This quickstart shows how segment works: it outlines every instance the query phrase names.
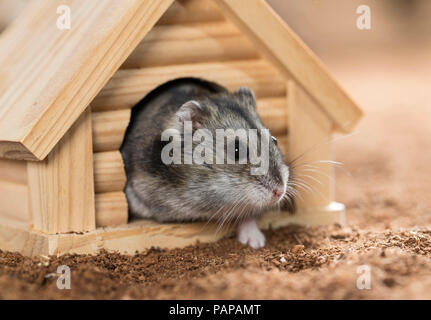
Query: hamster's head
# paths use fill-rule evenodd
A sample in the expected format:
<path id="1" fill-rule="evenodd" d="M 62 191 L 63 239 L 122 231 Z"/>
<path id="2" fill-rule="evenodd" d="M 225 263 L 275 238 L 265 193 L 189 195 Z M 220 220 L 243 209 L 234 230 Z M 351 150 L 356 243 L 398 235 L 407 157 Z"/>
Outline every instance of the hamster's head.
<path id="1" fill-rule="evenodd" d="M 247 88 L 243 87 L 234 93 L 222 93 L 186 102 L 176 113 L 173 126 L 181 132 L 183 162 L 188 152 L 193 159 L 193 164 L 173 165 L 178 171 L 178 176 L 183 176 L 186 181 L 193 207 L 219 213 L 219 218 L 225 219 L 227 214 L 232 221 L 254 216 L 258 216 L 266 210 L 277 206 L 283 198 L 287 197 L 289 176 L 289 168 L 285 163 L 276 140 L 263 125 L 256 111 L 256 100 L 253 93 Z M 185 139 L 187 123 L 193 135 L 192 148 L 187 150 Z"/>

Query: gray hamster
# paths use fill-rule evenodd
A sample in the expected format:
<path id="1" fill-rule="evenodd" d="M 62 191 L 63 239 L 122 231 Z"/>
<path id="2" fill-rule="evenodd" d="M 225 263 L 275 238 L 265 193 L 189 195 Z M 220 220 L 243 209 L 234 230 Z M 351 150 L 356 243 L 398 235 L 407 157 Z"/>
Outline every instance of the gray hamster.
<path id="1" fill-rule="evenodd" d="M 289 170 L 278 147 L 274 137 L 270 137 L 268 147 L 269 154 L 267 173 L 262 175 L 252 175 L 250 170 L 254 165 L 248 162 L 244 164 L 212 163 L 192 164 L 178 163 L 166 164 L 161 157 L 163 149 L 169 141 L 162 141 L 162 133 L 168 129 L 175 128 L 181 131 L 186 120 L 191 122 L 193 131 L 198 128 L 204 128 L 215 136 L 217 129 L 265 129 L 256 111 L 256 102 L 253 92 L 244 86 L 232 94 L 220 85 L 200 79 L 192 78 L 182 78 L 165 83 L 150 93 L 133 108 L 131 121 L 127 130 L 121 150 L 127 176 L 126 195 L 128 200 L 131 217 L 138 218 L 150 218 L 161 222 L 204 221 L 212 220 L 221 223 L 231 223 L 237 225 L 237 237 L 240 242 L 258 248 L 265 246 L 265 235 L 257 228 L 256 220 L 266 210 L 279 206 L 282 200 L 287 197 Z M 238 157 L 239 142 L 235 140 L 235 157 Z M 199 142 L 193 141 L 193 148 Z M 251 152 L 246 145 L 246 151 Z"/>

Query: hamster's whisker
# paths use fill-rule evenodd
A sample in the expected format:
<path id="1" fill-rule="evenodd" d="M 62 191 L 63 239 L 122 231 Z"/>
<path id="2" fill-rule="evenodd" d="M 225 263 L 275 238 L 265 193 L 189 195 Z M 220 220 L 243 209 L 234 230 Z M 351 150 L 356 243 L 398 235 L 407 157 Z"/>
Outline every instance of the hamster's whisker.
<path id="1" fill-rule="evenodd" d="M 325 163 L 337 165 L 343 166 L 345 164 L 343 163 L 338 161 L 328 160 L 318 160 L 314 162 L 311 162 L 311 164 L 318 163 Z"/>
<path id="2" fill-rule="evenodd" d="M 305 182 L 304 180 L 298 179 L 302 185 L 305 185 L 309 187 L 313 192 L 318 193 L 321 198 L 324 199 L 325 199 L 325 197 L 322 192 L 318 189 L 312 188 L 314 187 L 310 185 Z M 312 195 L 314 196 L 313 193 Z"/>
<path id="3" fill-rule="evenodd" d="M 218 212 L 226 207 L 227 206 L 222 206 L 222 207 L 218 209 L 215 213 L 210 216 L 210 217 L 206 222 L 202 228 L 203 229 L 207 227 L 212 221 L 218 213 Z"/>
<path id="4" fill-rule="evenodd" d="M 297 163 L 293 165 L 290 166 L 291 169 L 295 169 L 300 168 L 305 166 L 307 167 L 311 167 L 317 169 L 318 169 L 317 165 L 320 164 L 332 164 L 338 166 L 344 166 L 344 163 L 337 161 L 322 159 L 320 160 L 313 161 L 311 162 Z"/>
<path id="5" fill-rule="evenodd" d="M 244 197 L 243 197 L 233 205 L 227 213 L 225 213 L 224 218 L 223 216 L 222 220 L 217 229 L 217 233 L 220 231 L 222 231 L 224 224 L 229 221 L 230 217 L 235 211 L 236 207 L 240 204 L 241 204 L 242 200 Z"/>
<path id="6" fill-rule="evenodd" d="M 203 227 L 204 229 L 215 217 L 218 220 L 216 216 L 221 212 L 225 210 L 228 206 L 228 204 L 221 206 L 214 214 L 213 213 Z"/>
<path id="7" fill-rule="evenodd" d="M 247 203 L 243 200 L 245 200 L 245 196 L 240 197 L 239 195 L 238 195 L 233 204 L 227 204 L 221 207 L 214 213 L 211 216 L 207 222 L 204 227 L 208 225 L 208 223 L 214 219 L 216 219 L 218 224 L 218 226 L 216 230 L 216 234 L 223 230 L 224 225 L 227 224 L 226 225 L 230 223 L 234 216 L 235 211 L 236 207 L 241 206 L 240 208 L 244 207 L 245 208 Z M 249 189 L 251 188 L 247 188 L 247 190 Z"/>
<path id="8" fill-rule="evenodd" d="M 285 195 L 284 193 L 284 196 L 288 196 L 295 197 L 297 191 L 292 187 L 290 186 L 288 186 L 288 190 L 287 188 Z"/>
<path id="9" fill-rule="evenodd" d="M 237 213 L 237 216 L 235 220 L 235 223 L 238 223 L 239 218 L 243 216 L 245 212 L 246 213 L 252 212 L 251 211 L 248 206 L 249 204 L 247 200 L 249 200 L 244 196 L 242 200 L 242 206 L 241 213 L 240 211 L 238 215 Z M 246 188 L 247 192 L 255 191 L 255 189 L 253 188 Z M 257 195 L 256 196 L 257 198 Z M 247 217 L 247 214 L 246 215 Z"/>
<path id="10" fill-rule="evenodd" d="M 312 185 L 306 181 L 302 179 L 300 178 L 302 177 L 296 176 L 294 180 L 294 182 L 299 183 L 303 184 L 302 185 L 307 187 L 311 189 L 312 192 L 314 190 Z"/>
<path id="11" fill-rule="evenodd" d="M 225 220 L 226 216 L 233 208 L 234 207 L 230 204 L 224 206 L 218 210 L 218 213 L 221 215 L 216 217 L 217 221 L 217 225 L 216 234 L 219 232 L 223 225 L 223 221 Z"/>
<path id="12" fill-rule="evenodd" d="M 305 200 L 302 197 L 300 192 L 298 191 L 300 190 L 304 191 L 311 195 L 313 195 L 314 190 L 313 189 L 313 188 L 304 181 L 298 178 L 294 179 L 291 180 L 293 184 L 292 185 L 296 190 L 296 196 L 300 198 L 301 200 Z"/>
<path id="13" fill-rule="evenodd" d="M 308 163 L 302 163 L 304 164 L 300 164 L 295 167 L 295 168 L 302 167 L 317 169 L 318 169 L 318 167 L 310 164 Z"/>
<path id="14" fill-rule="evenodd" d="M 293 205 L 293 198 L 294 200 L 297 196 L 297 191 L 293 188 L 289 187 L 291 190 L 286 191 L 285 195 L 282 197 L 288 200 L 290 205 Z"/>
<path id="15" fill-rule="evenodd" d="M 300 163 L 293 166 L 291 166 L 291 170 L 300 171 L 307 171 L 305 170 L 312 171 L 308 169 L 316 169 L 316 172 L 319 172 L 323 174 L 323 172 L 319 171 L 319 167 L 317 165 L 320 164 L 332 164 L 336 166 L 340 169 L 350 177 L 352 177 L 352 175 L 350 171 L 345 168 L 344 163 L 336 161 L 328 160 L 317 160 L 317 161 L 306 163 L 308 162 L 302 163 Z M 308 168 L 306 169 L 302 169 L 302 167 Z M 312 165 L 312 164 L 316 164 L 316 165 Z M 300 170 L 295 170 L 298 169 Z"/>
<path id="16" fill-rule="evenodd" d="M 249 216 L 247 214 L 248 212 L 246 211 L 247 207 L 247 203 L 245 202 L 243 206 L 243 208 L 240 213 L 241 214 L 238 214 L 235 220 L 236 225 L 239 221 L 240 221 L 242 220 L 238 220 L 242 217 L 243 217 L 244 213 L 246 213 L 245 216 Z"/>
<path id="17" fill-rule="evenodd" d="M 290 207 L 293 208 L 294 206 L 293 198 L 289 197 L 291 196 L 286 195 L 282 197 L 284 198 L 282 199 L 284 199 L 288 202 Z"/>
<path id="18" fill-rule="evenodd" d="M 313 191 L 310 186 L 306 185 L 304 182 L 300 181 L 295 181 L 295 185 L 296 187 L 300 187 L 305 191 L 309 192 L 311 195 Z"/>
<path id="19" fill-rule="evenodd" d="M 234 214 L 234 217 L 233 215 L 230 222 L 232 222 L 234 218 L 235 220 L 235 224 L 238 220 L 238 217 L 242 215 L 246 207 L 246 202 L 244 202 L 246 201 L 242 202 L 240 208 L 238 210 L 238 214 L 236 214 L 236 218 Z"/>
<path id="20" fill-rule="evenodd" d="M 334 177 L 330 175 L 325 172 L 317 170 L 307 169 L 303 169 L 305 170 L 300 170 L 306 172 L 311 172 L 323 175 L 324 176 L 331 180 L 332 182 L 336 182 L 335 181 Z"/>
<path id="21" fill-rule="evenodd" d="M 295 191 L 295 197 L 299 198 L 301 201 L 304 201 L 304 199 L 301 194 L 301 193 L 298 192 L 296 188 L 296 187 L 295 185 L 295 189 L 296 193 Z"/>
<path id="22" fill-rule="evenodd" d="M 295 180 L 294 182 L 292 178 L 287 184 L 287 186 L 289 189 L 289 191 L 293 192 L 297 192 L 296 186 L 295 184 Z"/>
<path id="23" fill-rule="evenodd" d="M 235 211 L 239 204 L 240 206 L 241 202 L 242 201 L 238 201 L 225 216 L 222 222 L 222 227 L 225 223 L 227 227 L 228 225 L 232 215 L 234 215 Z"/>
<path id="24" fill-rule="evenodd" d="M 353 132 L 344 136 L 337 137 L 333 138 L 333 137 L 326 139 L 316 143 L 299 155 L 288 163 L 289 168 L 292 164 L 293 164 L 298 160 L 300 159 L 310 152 L 315 150 L 317 147 L 330 143 L 337 141 L 341 139 L 344 139 L 358 133 L 358 131 L 354 131 L 356 132 Z"/>
<path id="25" fill-rule="evenodd" d="M 292 196 L 288 194 L 285 194 L 282 199 L 284 199 L 288 201 L 290 205 L 293 205 L 292 200 Z"/>
<path id="26" fill-rule="evenodd" d="M 237 213 L 235 217 L 235 215 L 231 217 L 231 219 L 229 223 L 232 223 L 235 218 L 235 220 L 234 224 L 237 224 L 239 219 L 239 217 L 241 217 L 242 216 L 244 212 L 247 207 L 247 203 L 245 202 L 243 202 L 238 211 L 238 215 Z"/>
<path id="27" fill-rule="evenodd" d="M 312 176 L 305 174 L 301 174 L 303 175 L 299 175 L 298 177 L 302 177 L 310 179 L 315 182 L 321 185 L 323 185 L 323 182 L 316 178 Z"/>

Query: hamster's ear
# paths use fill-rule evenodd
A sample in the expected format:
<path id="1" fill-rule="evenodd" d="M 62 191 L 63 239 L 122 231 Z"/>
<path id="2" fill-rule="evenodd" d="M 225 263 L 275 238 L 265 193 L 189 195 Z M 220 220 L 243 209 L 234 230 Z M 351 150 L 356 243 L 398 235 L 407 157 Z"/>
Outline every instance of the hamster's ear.
<path id="1" fill-rule="evenodd" d="M 236 92 L 235 93 L 246 105 L 248 107 L 252 109 L 252 110 L 256 110 L 256 99 L 254 94 L 252 90 L 251 90 L 247 87 L 243 86 L 245 87 L 242 87 Z"/>
<path id="2" fill-rule="evenodd" d="M 199 129 L 203 127 L 202 124 L 205 112 L 205 108 L 198 102 L 194 100 L 190 100 L 181 106 L 176 113 L 177 118 L 180 126 L 182 127 L 186 121 L 192 122 L 192 126 L 193 130 Z"/>

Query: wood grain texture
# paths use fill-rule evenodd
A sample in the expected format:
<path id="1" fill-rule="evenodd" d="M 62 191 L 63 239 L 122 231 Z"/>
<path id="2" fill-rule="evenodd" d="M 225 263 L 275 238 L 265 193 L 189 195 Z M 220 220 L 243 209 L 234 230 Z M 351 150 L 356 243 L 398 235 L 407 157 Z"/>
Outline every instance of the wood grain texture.
<path id="1" fill-rule="evenodd" d="M 268 62 L 260 60 L 252 60 L 228 62 L 216 63 L 201 63 L 127 70 L 119 69 L 91 104 L 94 111 L 112 110 L 124 108 L 130 108 L 142 99 L 145 95 L 158 86 L 170 80 L 182 77 L 191 77 L 204 78 L 218 83 L 233 91 L 238 89 L 242 86 L 248 86 L 253 90 L 258 98 L 263 97 L 270 97 L 285 96 L 286 92 L 285 80 Z"/>
<path id="2" fill-rule="evenodd" d="M 119 149 L 123 141 L 126 130 L 130 120 L 130 109 L 121 109 L 117 110 L 100 112 L 93 112 L 92 116 L 93 126 L 93 152 L 99 152 L 114 151 Z M 270 130 L 274 135 L 283 135 L 287 134 L 287 103 L 285 97 L 270 97 L 257 100 L 257 106 L 258 112 L 261 117 L 263 122 Z"/>
<path id="3" fill-rule="evenodd" d="M 333 164 L 326 162 L 333 160 L 332 135 L 333 122 L 321 110 L 306 92 L 292 81 L 288 81 L 288 103 L 289 111 L 288 124 L 289 128 L 288 151 L 288 160 L 295 160 L 295 168 L 292 175 L 297 179 L 297 190 L 300 194 L 297 200 L 298 207 L 309 208 L 326 206 L 333 201 L 334 195 L 333 185 L 334 179 L 334 175 Z M 308 166 L 300 166 L 300 164 L 305 164 Z"/>
<path id="4" fill-rule="evenodd" d="M 65 1 L 53 0 L 32 1 L 22 14 L 0 38 L 0 157 L 9 157 L 19 159 L 44 159 L 75 121 L 105 84 L 171 4 L 173 0 L 115 0 L 93 1 L 69 0 Z M 73 14 L 71 30 L 59 30 L 56 25 L 57 18 L 56 9 L 61 4 L 67 4 Z"/>
<path id="5" fill-rule="evenodd" d="M 315 55 L 305 44 L 283 21 L 265 1 L 259 0 L 214 0 L 230 20 L 236 23 L 238 27 L 250 37 L 260 49 L 261 53 L 271 60 L 287 77 L 293 77 L 319 104 L 330 116 L 337 128 L 345 132 L 350 132 L 362 116 L 362 112 L 354 102 L 334 79 Z"/>
<path id="6" fill-rule="evenodd" d="M 223 20 L 222 22 L 213 22 L 197 23 L 182 25 L 167 25 L 155 26 L 124 63 L 121 68 L 127 69 L 157 66 L 207 62 L 217 62 L 233 60 L 255 59 L 259 56 L 252 42 L 242 35 L 240 31 L 232 24 Z"/>
<path id="7" fill-rule="evenodd" d="M 99 193 L 117 191 L 123 191 L 126 183 L 126 175 L 122 158 L 121 153 L 117 150 L 118 151 L 103 152 L 94 154 L 94 166 L 95 188 L 95 192 Z"/>
<path id="8" fill-rule="evenodd" d="M 26 161 L 19 161 L 0 159 L 0 181 L 4 180 L 21 184 L 27 184 L 27 176 Z"/>
<path id="9" fill-rule="evenodd" d="M 30 207 L 32 222 L 35 230 L 50 234 L 70 232 L 83 232 L 95 229 L 94 188 L 93 159 L 92 144 L 91 111 L 86 110 L 44 161 L 35 162 L 31 161 L 27 163 Z"/>
<path id="10" fill-rule="evenodd" d="M 96 194 L 96 227 L 110 227 L 114 226 L 123 225 L 127 223 L 128 219 L 128 206 L 126 197 L 124 193 L 120 191 L 116 192 L 100 193 Z"/>
<path id="11" fill-rule="evenodd" d="M 180 24 L 206 21 L 204 22 L 213 21 L 218 21 L 224 19 L 223 13 L 219 10 L 216 4 L 214 4 L 212 0 L 176 0 L 170 7 L 163 15 L 158 22 L 158 24 Z"/>
<path id="12" fill-rule="evenodd" d="M 289 159 L 289 140 L 288 142 L 289 137 L 287 136 L 283 136 L 277 135 L 276 137 L 278 141 L 278 145 L 282 153 L 285 158 L 285 161 Z"/>
<path id="13" fill-rule="evenodd" d="M 28 194 L 27 185 L 8 181 L 0 181 L 0 223 L 4 223 L 6 221 L 16 226 L 20 226 L 25 229 L 28 229 L 29 224 L 28 201 Z"/>
<path id="14" fill-rule="evenodd" d="M 257 100 L 257 109 L 258 113 L 261 118 L 264 125 L 270 130 L 273 135 L 280 136 L 284 136 L 288 134 L 288 112 L 287 101 L 286 97 L 271 97 L 269 98 L 263 98 Z"/>
<path id="15" fill-rule="evenodd" d="M 30 256 L 30 257 L 42 255 L 48 255 L 56 246 L 56 236 L 50 236 L 45 234 L 28 231 L 28 228 L 22 228 L 13 224 L 9 224 L 3 220 L 0 223 L 0 249 L 5 251 L 18 252 L 26 256 Z"/>
<path id="16" fill-rule="evenodd" d="M 119 150 L 122 143 L 127 128 L 130 121 L 131 111 L 130 109 L 125 109 L 123 110 L 117 110 L 105 112 L 95 112 L 92 114 L 93 144 L 93 151 L 95 152 L 112 151 Z"/>

